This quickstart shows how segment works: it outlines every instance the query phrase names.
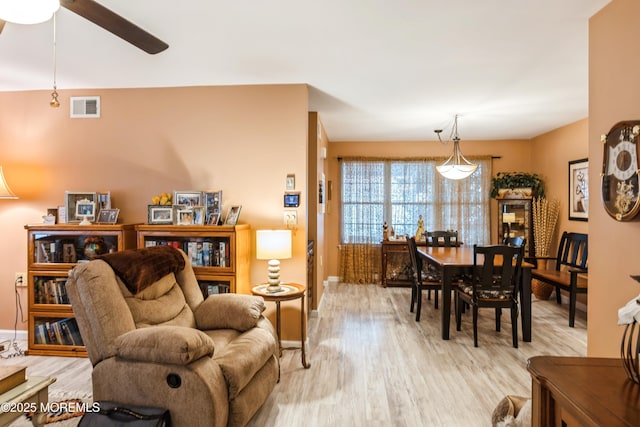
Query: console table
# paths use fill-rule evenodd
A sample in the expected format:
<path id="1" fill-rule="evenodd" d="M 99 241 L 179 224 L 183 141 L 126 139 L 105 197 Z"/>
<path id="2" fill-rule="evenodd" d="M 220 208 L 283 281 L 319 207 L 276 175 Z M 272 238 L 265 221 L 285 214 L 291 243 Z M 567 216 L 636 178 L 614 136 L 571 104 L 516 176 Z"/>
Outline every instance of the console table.
<path id="1" fill-rule="evenodd" d="M 532 377 L 532 426 L 578 426 L 583 427 L 594 426 L 620 427 L 637 426 L 640 419 L 640 385 L 628 379 L 620 359 L 541 356 L 530 358 L 527 367 Z"/>

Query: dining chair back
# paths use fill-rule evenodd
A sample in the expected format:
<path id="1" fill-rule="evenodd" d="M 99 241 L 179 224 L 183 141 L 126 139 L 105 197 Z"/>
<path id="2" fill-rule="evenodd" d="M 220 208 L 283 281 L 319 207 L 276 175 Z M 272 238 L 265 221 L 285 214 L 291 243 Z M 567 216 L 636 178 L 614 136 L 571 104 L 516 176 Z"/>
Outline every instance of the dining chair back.
<path id="1" fill-rule="evenodd" d="M 416 312 L 416 321 L 420 320 L 422 300 L 422 289 L 430 291 L 428 296 L 430 300 L 431 290 L 435 291 L 434 302 L 434 308 L 438 308 L 439 291 L 441 287 L 441 283 L 440 276 L 436 277 L 430 274 L 429 270 L 423 271 L 422 259 L 417 255 L 417 245 L 414 236 L 407 237 L 408 250 L 410 257 L 412 272 L 412 292 L 411 297 L 410 312 L 414 312 L 414 305 L 417 305 Z"/>
<path id="2" fill-rule="evenodd" d="M 478 346 L 477 334 L 478 314 L 478 309 L 485 307 L 494 308 L 496 313 L 496 331 L 500 331 L 500 320 L 502 308 L 509 308 L 511 312 L 512 334 L 513 347 L 518 348 L 517 322 L 518 314 L 518 290 L 524 246 L 495 245 L 483 246 L 474 245 L 474 262 L 470 279 L 459 284 L 456 290 L 456 329 L 461 331 L 461 309 L 463 301 L 472 307 L 473 319 L 474 347 Z"/>
<path id="3" fill-rule="evenodd" d="M 448 247 L 459 246 L 460 244 L 458 237 L 458 231 L 434 231 L 426 232 L 426 237 L 427 245 L 437 247 Z"/>

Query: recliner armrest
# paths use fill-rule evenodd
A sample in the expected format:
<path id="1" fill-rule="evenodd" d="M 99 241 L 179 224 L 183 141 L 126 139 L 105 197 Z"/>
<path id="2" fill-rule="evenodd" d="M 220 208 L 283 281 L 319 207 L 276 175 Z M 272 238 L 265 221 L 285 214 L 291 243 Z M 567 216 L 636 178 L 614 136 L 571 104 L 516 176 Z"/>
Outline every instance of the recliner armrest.
<path id="1" fill-rule="evenodd" d="M 204 356 L 212 356 L 214 352 L 214 342 L 208 335 L 198 329 L 180 326 L 154 326 L 134 330 L 119 336 L 114 340 L 115 355 L 124 359 L 147 362 L 186 365 Z"/>
<path id="2" fill-rule="evenodd" d="M 265 308 L 264 299 L 258 296 L 235 294 L 224 294 L 210 295 L 194 312 L 197 328 L 201 330 L 220 329 L 233 329 L 243 332 L 255 327 Z"/>

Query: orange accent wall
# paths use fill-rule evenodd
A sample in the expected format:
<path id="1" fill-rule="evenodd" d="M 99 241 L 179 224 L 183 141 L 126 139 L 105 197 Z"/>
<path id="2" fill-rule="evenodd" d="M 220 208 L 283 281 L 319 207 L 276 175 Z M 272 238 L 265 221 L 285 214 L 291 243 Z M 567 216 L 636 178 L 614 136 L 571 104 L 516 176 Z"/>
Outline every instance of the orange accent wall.
<path id="1" fill-rule="evenodd" d="M 613 125 L 622 120 L 640 120 L 640 80 L 637 73 L 640 68 L 640 57 L 637 53 L 637 44 L 640 39 L 640 27 L 637 20 L 640 15 L 640 3 L 636 0 L 614 0 L 590 19 L 589 77 L 589 148 L 590 166 L 589 177 L 590 205 L 589 224 L 590 244 L 589 263 L 588 356 L 619 357 L 620 343 L 623 327 L 617 325 L 617 310 L 640 293 L 640 285 L 628 276 L 640 273 L 640 217 L 630 222 L 618 222 L 608 216 L 602 207 L 599 193 L 603 156 L 603 150 L 599 135 L 608 132 Z"/>
<path id="2" fill-rule="evenodd" d="M 121 209 L 120 219 L 127 222 L 147 222 L 147 208 L 152 196 L 161 192 L 179 190 L 223 190 L 223 212 L 233 205 L 242 205 L 240 222 L 252 225 L 252 282 L 257 283 L 266 279 L 266 261 L 255 260 L 255 230 L 261 228 L 283 228 L 283 197 L 287 173 L 296 174 L 296 185 L 303 193 L 299 214 L 298 231 L 293 238 L 293 259 L 282 261 L 282 279 L 306 284 L 306 276 L 307 143 L 308 111 L 308 89 L 305 84 L 240 86 L 59 91 L 62 105 L 58 110 L 48 106 L 49 91 L 0 92 L 0 160 L 8 183 L 20 200 L 0 200 L 0 329 L 13 330 L 16 310 L 13 290 L 14 272 L 26 272 L 26 232 L 23 227 L 26 223 L 40 223 L 48 208 L 64 204 L 64 190 L 83 191 L 111 190 L 113 206 Z M 70 119 L 69 114 L 69 96 L 101 96 L 101 117 L 97 119 Z M 284 320 L 283 327 L 284 339 L 299 337 L 299 321 Z M 27 288 L 19 291 L 26 320 Z M 26 329 L 26 325 L 19 321 L 17 329 Z"/>

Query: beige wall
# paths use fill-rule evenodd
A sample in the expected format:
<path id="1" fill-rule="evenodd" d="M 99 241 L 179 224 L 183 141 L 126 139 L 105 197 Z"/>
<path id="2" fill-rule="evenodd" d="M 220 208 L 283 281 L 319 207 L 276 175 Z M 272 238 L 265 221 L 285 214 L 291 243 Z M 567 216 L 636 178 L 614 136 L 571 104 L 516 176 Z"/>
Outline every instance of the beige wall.
<path id="1" fill-rule="evenodd" d="M 282 261 L 283 280 L 306 283 L 306 249 L 308 89 L 306 85 L 247 86 L 60 91 L 63 107 L 54 110 L 48 106 L 49 91 L 0 93 L 0 160 L 9 184 L 21 199 L 0 201 L 0 260 L 0 329 L 13 330 L 15 313 L 13 287 L 14 273 L 26 271 L 26 223 L 40 223 L 47 208 L 63 204 L 65 190 L 84 191 L 111 190 L 114 207 L 121 208 L 121 220 L 129 222 L 145 222 L 151 197 L 160 192 L 179 190 L 222 190 L 224 212 L 232 205 L 243 205 L 239 222 L 252 225 L 252 281 L 258 283 L 266 277 L 266 262 L 255 259 L 255 230 L 259 228 L 283 228 L 283 198 L 286 174 L 295 173 L 297 186 L 303 193 L 299 214 L 298 230 L 293 241 L 293 259 Z M 77 96 L 100 95 L 102 110 L 100 119 L 69 119 L 69 95 Z M 284 320 L 284 338 L 288 340 L 287 324 L 299 331 L 298 322 Z M 20 292 L 26 319 L 26 290 Z M 26 325 L 19 322 L 18 329 L 26 329 Z"/>
<path id="2" fill-rule="evenodd" d="M 617 326 L 617 310 L 640 293 L 640 285 L 628 276 L 639 273 L 638 258 L 640 251 L 640 224 L 637 220 L 621 223 L 614 220 L 606 214 L 600 200 L 600 175 L 603 158 L 603 150 L 599 135 L 608 132 L 613 125 L 622 120 L 640 120 L 640 80 L 637 73 L 640 68 L 640 57 L 637 53 L 637 43 L 640 38 L 640 27 L 637 22 L 640 15 L 640 3 L 636 0 L 614 0 L 590 19 L 589 73 L 590 77 L 589 124 L 590 196 L 589 215 L 590 248 L 589 261 L 588 356 L 619 357 L 620 340 L 624 328 Z"/>

